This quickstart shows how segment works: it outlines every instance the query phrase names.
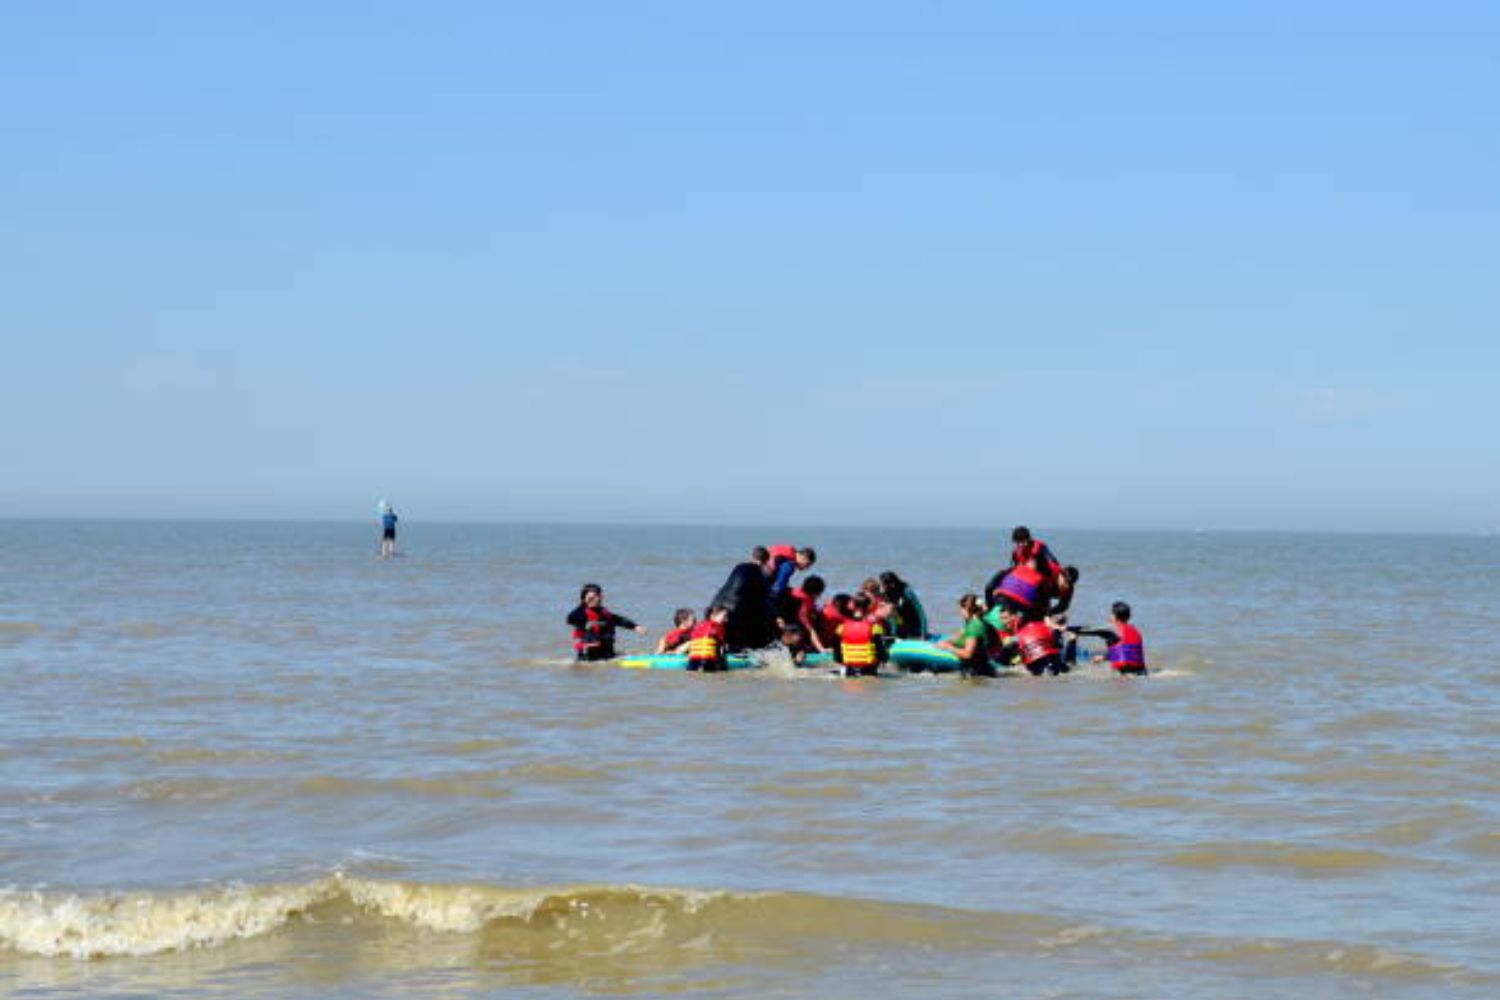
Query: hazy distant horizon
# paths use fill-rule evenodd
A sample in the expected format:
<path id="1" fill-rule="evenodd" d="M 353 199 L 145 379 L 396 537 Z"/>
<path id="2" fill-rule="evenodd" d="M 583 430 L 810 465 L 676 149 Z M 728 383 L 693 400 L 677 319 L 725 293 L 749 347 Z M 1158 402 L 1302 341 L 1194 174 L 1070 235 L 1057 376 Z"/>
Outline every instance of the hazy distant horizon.
<path id="1" fill-rule="evenodd" d="M 761 530 L 773 532 L 810 532 L 853 530 L 885 530 L 903 532 L 990 532 L 1007 539 L 1013 524 L 950 523 L 946 524 L 900 523 L 844 523 L 651 520 L 582 520 L 512 517 L 414 517 L 399 510 L 403 535 L 407 541 L 425 527 L 489 527 L 626 528 Z M 1451 538 L 1500 538 L 1500 531 L 1491 530 L 1324 527 L 1274 527 L 1218 525 L 1085 525 L 1029 523 L 1040 536 L 1055 532 L 1070 534 L 1209 534 L 1427 536 Z M 27 523 L 126 524 L 194 524 L 315 525 L 378 528 L 378 518 L 343 515 L 284 515 L 156 514 L 72 515 L 0 513 L 0 522 Z M 813 539 L 793 539 L 800 544 Z"/>

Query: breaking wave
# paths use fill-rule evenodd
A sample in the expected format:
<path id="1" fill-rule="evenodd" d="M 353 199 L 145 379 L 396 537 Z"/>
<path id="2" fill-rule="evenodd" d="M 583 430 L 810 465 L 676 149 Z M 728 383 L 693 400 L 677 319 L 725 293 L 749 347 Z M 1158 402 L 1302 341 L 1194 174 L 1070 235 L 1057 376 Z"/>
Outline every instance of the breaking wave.
<path id="1" fill-rule="evenodd" d="M 194 890 L 85 893 L 48 890 L 0 889 L 0 949 L 23 955 L 99 959 L 211 948 L 246 939 L 326 925 L 347 927 L 352 934 L 392 927 L 431 934 L 477 936 L 486 953 L 521 956 L 540 952 L 649 961 L 692 954 L 704 962 L 744 954 L 813 956 L 853 950 L 913 949 L 1046 956 L 1101 949 L 1150 963 L 1169 956 L 1185 962 L 1246 967 L 1264 973 L 1295 975 L 1343 974 L 1371 979 L 1460 984 L 1500 984 L 1500 976 L 1366 944 L 1331 941 L 1170 936 L 1079 923 L 1050 915 L 987 912 L 782 892 L 753 893 L 619 885 L 583 885 L 527 888 L 472 884 L 433 884 L 333 875 L 304 883 L 219 886 Z"/>

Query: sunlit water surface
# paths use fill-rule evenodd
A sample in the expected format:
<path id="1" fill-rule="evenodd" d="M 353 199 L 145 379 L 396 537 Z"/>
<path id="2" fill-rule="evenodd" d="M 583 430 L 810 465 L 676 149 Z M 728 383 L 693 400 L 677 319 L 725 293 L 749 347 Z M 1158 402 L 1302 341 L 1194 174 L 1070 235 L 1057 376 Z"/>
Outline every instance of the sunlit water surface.
<path id="1" fill-rule="evenodd" d="M 1500 646 L 1500 538 L 1046 532 L 1056 551 L 1084 570 L 1074 620 L 1099 623 L 1118 597 L 1135 605 L 1155 676 L 1124 682 L 1094 668 L 1066 678 L 977 681 L 909 676 L 852 682 L 785 667 L 711 677 L 571 665 L 562 620 L 585 580 L 605 584 L 610 606 L 663 632 L 675 606 L 701 604 L 756 542 L 815 544 L 834 590 L 893 567 L 919 588 L 937 625 L 956 626 L 955 598 L 994 570 L 1007 532 L 421 526 L 402 532 L 403 558 L 379 562 L 368 525 L 0 522 L 0 993 L 31 997 L 83 995 L 369 996 L 662 994 L 901 997 L 1495 996 L 1500 993 Z"/>

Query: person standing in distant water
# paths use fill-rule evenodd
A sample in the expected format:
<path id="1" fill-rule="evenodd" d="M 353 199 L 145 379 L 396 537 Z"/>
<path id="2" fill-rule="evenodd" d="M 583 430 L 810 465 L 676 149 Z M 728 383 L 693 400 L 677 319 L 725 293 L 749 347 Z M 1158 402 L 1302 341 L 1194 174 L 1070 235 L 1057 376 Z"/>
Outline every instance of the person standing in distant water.
<path id="1" fill-rule="evenodd" d="M 392 558 L 395 554 L 397 523 L 399 519 L 394 510 L 388 502 L 382 500 L 379 507 L 382 529 L 382 534 L 380 546 L 380 558 L 385 559 Z"/>
<path id="2" fill-rule="evenodd" d="M 573 629 L 574 645 L 578 661 L 596 661 L 616 658 L 615 637 L 617 628 L 627 628 L 643 634 L 648 630 L 629 619 L 610 611 L 603 605 L 603 590 L 599 585 L 590 583 L 581 588 L 579 605 L 567 615 L 566 621 Z"/>

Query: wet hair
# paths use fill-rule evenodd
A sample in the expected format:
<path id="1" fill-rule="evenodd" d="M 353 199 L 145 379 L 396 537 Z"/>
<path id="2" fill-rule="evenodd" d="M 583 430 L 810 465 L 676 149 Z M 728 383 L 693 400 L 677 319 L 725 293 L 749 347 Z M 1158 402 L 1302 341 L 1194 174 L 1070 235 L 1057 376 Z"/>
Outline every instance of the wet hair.
<path id="1" fill-rule="evenodd" d="M 1129 621 L 1131 617 L 1131 608 L 1125 601 L 1115 601 L 1111 607 L 1112 615 L 1121 621 Z"/>
<path id="2" fill-rule="evenodd" d="M 889 599 L 896 600 L 903 596 L 908 584 L 893 571 L 885 571 L 880 574 L 879 581 L 883 592 Z"/>
<path id="3" fill-rule="evenodd" d="M 1018 544 L 1030 541 L 1032 540 L 1032 536 L 1028 527 L 1024 526 L 1016 526 L 1013 531 L 1011 538 L 1014 543 Z"/>
<path id="4" fill-rule="evenodd" d="M 798 554 L 803 555 L 810 566 L 815 563 L 817 559 L 816 553 L 814 549 L 810 547 L 805 547 L 798 550 Z"/>
<path id="5" fill-rule="evenodd" d="M 969 617 L 983 614 L 986 609 L 984 603 L 977 594 L 970 592 L 962 595 L 958 601 L 959 608 Z"/>
<path id="6" fill-rule="evenodd" d="M 751 551 L 751 557 L 754 562 L 763 564 L 770 561 L 770 551 L 764 546 L 755 546 Z"/>
<path id="7" fill-rule="evenodd" d="M 881 592 L 880 582 L 875 578 L 871 577 L 864 580 L 861 585 L 861 592 L 871 594 Z"/>
<path id="8" fill-rule="evenodd" d="M 836 611 L 847 616 L 850 612 L 852 606 L 853 600 L 852 596 L 847 593 L 840 592 L 834 595 L 830 602 Z"/>
<path id="9" fill-rule="evenodd" d="M 679 608 L 674 613 L 673 620 L 675 625 L 681 627 L 690 618 L 696 617 L 696 613 L 691 608 Z"/>
<path id="10" fill-rule="evenodd" d="M 602 595 L 603 589 L 600 585 L 593 583 L 585 583 L 581 589 L 579 599 L 582 604 L 591 593 Z"/>
<path id="11" fill-rule="evenodd" d="M 816 596 L 822 594 L 826 589 L 826 583 L 823 578 L 817 575 L 809 575 L 803 582 L 801 587 L 802 591 L 810 596 Z"/>
<path id="12" fill-rule="evenodd" d="M 1064 566 L 1064 574 L 1070 583 L 1076 583 L 1081 574 L 1077 566 Z"/>

